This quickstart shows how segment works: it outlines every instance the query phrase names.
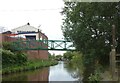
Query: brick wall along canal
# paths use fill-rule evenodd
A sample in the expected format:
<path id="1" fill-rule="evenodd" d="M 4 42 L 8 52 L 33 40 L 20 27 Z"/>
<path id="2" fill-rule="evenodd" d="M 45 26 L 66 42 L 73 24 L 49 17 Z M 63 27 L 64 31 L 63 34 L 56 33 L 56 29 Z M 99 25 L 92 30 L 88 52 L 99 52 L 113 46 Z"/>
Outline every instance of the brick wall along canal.
<path id="1" fill-rule="evenodd" d="M 77 74 L 79 73 L 78 72 L 77 69 L 72 68 L 67 66 L 68 65 L 63 62 L 61 60 L 58 65 L 47 67 L 46 68 L 38 69 L 37 70 L 24 72 L 11 74 L 10 75 L 6 75 L 2 76 L 2 80 L 5 81 L 76 81 L 80 80 L 79 81 L 81 80 L 81 76 Z"/>

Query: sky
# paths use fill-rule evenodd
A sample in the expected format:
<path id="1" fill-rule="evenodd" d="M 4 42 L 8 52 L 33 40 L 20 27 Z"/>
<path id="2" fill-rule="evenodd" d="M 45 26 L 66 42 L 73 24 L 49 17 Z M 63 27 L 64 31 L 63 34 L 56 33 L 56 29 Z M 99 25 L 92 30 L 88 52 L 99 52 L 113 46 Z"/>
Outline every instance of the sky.
<path id="1" fill-rule="evenodd" d="M 33 26 L 37 28 L 39 28 L 43 31 L 42 32 L 46 34 L 50 40 L 63 40 L 63 38 L 64 38 L 61 30 L 61 26 L 63 21 L 62 20 L 63 16 L 59 13 L 61 12 L 63 7 L 64 7 L 64 3 L 63 0 L 0 0 L 0 26 L 4 27 L 8 30 L 10 30 L 26 24 L 29 22 L 31 26 Z M 57 51 L 52 51 L 49 53 L 62 54 L 65 52 Z"/>

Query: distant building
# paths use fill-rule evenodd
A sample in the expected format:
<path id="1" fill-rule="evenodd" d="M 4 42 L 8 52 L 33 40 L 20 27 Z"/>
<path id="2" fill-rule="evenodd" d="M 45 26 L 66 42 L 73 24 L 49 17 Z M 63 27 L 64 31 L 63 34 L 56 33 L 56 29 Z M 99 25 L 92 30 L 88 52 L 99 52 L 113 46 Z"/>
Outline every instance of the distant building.
<path id="1" fill-rule="evenodd" d="M 38 39 L 43 40 L 48 40 L 48 37 L 38 29 L 30 25 L 30 23 L 27 23 L 27 24 L 13 29 L 11 30 L 12 34 L 17 34 L 15 35 L 17 36 L 14 35 L 14 37 L 21 37 L 29 40 L 40 40 Z M 13 37 L 13 36 L 12 35 L 12 37 Z"/>
<path id="2" fill-rule="evenodd" d="M 12 32 L 10 31 L 6 31 L 6 32 L 1 33 L 3 34 L 12 34 Z"/>
<path id="3" fill-rule="evenodd" d="M 11 31 L 7 31 L 1 34 L 0 41 L 4 41 L 2 42 L 6 41 L 10 42 L 20 40 L 18 39 L 25 40 L 48 40 L 48 37 L 38 29 L 30 25 L 30 23 L 26 23 L 28 24 L 12 29 Z M 28 59 L 48 59 L 48 51 L 46 50 L 28 50 L 27 52 L 28 56 L 29 54 Z M 43 46 L 47 47 L 46 44 L 47 46 L 47 41 L 43 42 L 44 45 Z M 30 41 L 34 43 L 36 41 Z"/>

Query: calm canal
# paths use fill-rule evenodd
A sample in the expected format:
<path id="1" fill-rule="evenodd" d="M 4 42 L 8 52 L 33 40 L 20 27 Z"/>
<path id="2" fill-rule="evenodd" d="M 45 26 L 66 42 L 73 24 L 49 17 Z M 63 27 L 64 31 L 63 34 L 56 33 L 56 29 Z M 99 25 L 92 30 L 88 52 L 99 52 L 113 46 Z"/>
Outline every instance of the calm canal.
<path id="1" fill-rule="evenodd" d="M 18 73 L 11 74 L 9 75 L 5 75 L 1 78 L 3 78 L 3 81 L 80 81 L 82 80 L 82 76 L 79 74 L 78 73 L 78 69 L 74 68 L 72 68 L 65 63 L 66 62 L 59 61 L 59 64 L 57 65 L 44 68 L 35 70 L 34 71 L 30 71 Z"/>

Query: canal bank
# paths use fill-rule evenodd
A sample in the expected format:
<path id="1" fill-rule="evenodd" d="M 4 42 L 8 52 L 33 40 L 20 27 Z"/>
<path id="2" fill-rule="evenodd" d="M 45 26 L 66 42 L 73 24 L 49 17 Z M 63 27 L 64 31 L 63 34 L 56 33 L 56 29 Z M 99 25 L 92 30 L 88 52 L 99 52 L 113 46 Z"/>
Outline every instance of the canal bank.
<path id="1" fill-rule="evenodd" d="M 0 75 L 1 73 L 4 74 L 9 74 L 19 72 L 25 71 L 32 70 L 44 67 L 47 67 L 52 65 L 56 65 L 58 62 L 54 60 L 48 59 L 36 59 L 30 60 L 29 61 L 28 56 L 30 56 L 25 53 L 23 52 L 25 51 L 17 51 L 13 49 L 11 45 L 13 44 L 9 42 L 3 42 L 3 47 L 4 48 L 0 49 L 0 55 L 1 53 L 0 57 L 2 57 L 2 69 L 0 69 Z M 35 54 L 34 56 L 36 56 Z"/>
<path id="2" fill-rule="evenodd" d="M 2 80 L 5 81 L 81 81 L 82 77 L 79 75 L 77 75 L 78 70 L 75 69 L 67 66 L 67 64 L 61 61 L 59 61 L 58 64 L 53 66 L 41 68 L 36 70 L 26 71 L 18 73 L 16 73 L 5 75 L 2 76 Z"/>
<path id="3" fill-rule="evenodd" d="M 26 71 L 33 70 L 40 68 L 46 67 L 58 64 L 58 62 L 57 61 L 47 60 L 35 60 L 33 61 L 29 61 L 25 63 L 22 65 L 15 65 L 9 66 L 5 68 L 2 69 L 2 74 L 4 75 L 5 74 L 9 74 L 13 73 Z"/>

